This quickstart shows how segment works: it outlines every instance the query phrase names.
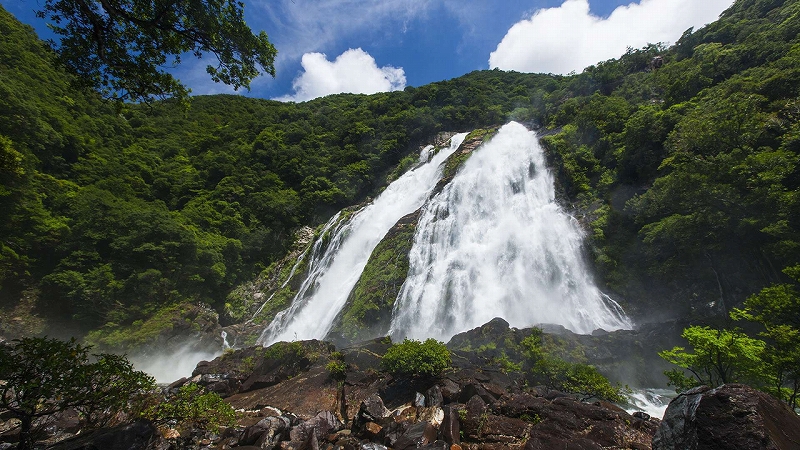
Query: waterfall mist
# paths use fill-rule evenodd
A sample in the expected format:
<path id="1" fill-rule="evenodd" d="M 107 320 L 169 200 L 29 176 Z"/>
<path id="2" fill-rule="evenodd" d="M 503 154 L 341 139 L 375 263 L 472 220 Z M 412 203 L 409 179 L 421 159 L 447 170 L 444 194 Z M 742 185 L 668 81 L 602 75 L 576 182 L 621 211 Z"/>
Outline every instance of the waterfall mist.
<path id="1" fill-rule="evenodd" d="M 171 383 L 183 377 L 190 377 L 198 362 L 212 360 L 221 354 L 223 349 L 215 350 L 210 349 L 206 350 L 197 350 L 190 342 L 183 346 L 183 347 L 155 354 L 136 354 L 132 355 L 128 358 L 136 369 L 147 373 L 154 377 L 157 383 L 164 384 Z"/>
<path id="2" fill-rule="evenodd" d="M 621 308 L 595 286 L 582 255 L 583 236 L 578 224 L 556 204 L 552 176 L 546 167 L 543 153 L 535 133 L 516 123 L 509 123 L 472 155 L 452 181 L 424 206 L 410 255 L 409 273 L 395 304 L 391 332 L 394 340 L 406 337 L 422 339 L 431 337 L 446 341 L 455 334 L 481 325 L 496 317 L 502 317 L 515 327 L 526 327 L 541 323 L 559 324 L 577 333 L 589 333 L 598 328 L 613 330 L 632 327 Z"/>

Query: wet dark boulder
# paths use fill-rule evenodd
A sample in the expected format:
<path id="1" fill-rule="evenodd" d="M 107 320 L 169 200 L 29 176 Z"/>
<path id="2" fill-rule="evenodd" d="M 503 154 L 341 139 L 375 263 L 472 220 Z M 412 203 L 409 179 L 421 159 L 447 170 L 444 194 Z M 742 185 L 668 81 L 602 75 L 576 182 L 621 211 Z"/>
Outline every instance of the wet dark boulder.
<path id="1" fill-rule="evenodd" d="M 460 430 L 461 426 L 458 414 L 458 410 L 452 406 L 446 406 L 443 408 L 444 414 L 443 421 L 440 428 L 441 436 L 445 442 L 451 445 L 461 443 Z"/>
<path id="2" fill-rule="evenodd" d="M 343 423 L 332 413 L 328 411 L 322 411 L 312 418 L 302 422 L 291 429 L 289 433 L 289 441 L 285 445 L 289 448 L 317 450 L 327 440 L 328 436 L 340 431 L 343 427 Z"/>
<path id="3" fill-rule="evenodd" d="M 58 443 L 48 448 L 54 450 L 143 450 L 153 448 L 154 444 L 160 439 L 157 429 L 150 421 L 140 420 L 135 422 L 115 427 L 101 429 L 77 436 Z"/>
<path id="4" fill-rule="evenodd" d="M 432 443 L 436 441 L 438 432 L 436 428 L 430 423 L 426 421 L 422 421 L 410 426 L 402 436 L 395 442 L 393 446 L 395 450 L 407 450 L 422 447 Z"/>
<path id="5" fill-rule="evenodd" d="M 557 397 L 551 400 L 531 393 L 513 393 L 503 397 L 489 407 L 489 414 L 484 414 L 486 418 L 497 417 L 514 418 L 520 422 L 509 422 L 505 424 L 513 432 L 496 433 L 503 436 L 514 436 L 522 431 L 522 422 L 528 423 L 530 439 L 526 442 L 530 449 L 562 448 L 587 449 L 604 448 L 649 448 L 652 436 L 658 426 L 658 420 L 650 419 L 646 420 L 634 417 L 616 406 L 599 402 L 595 404 L 584 403 L 570 397 Z"/>
<path id="6" fill-rule="evenodd" d="M 653 450 L 787 450 L 800 448 L 800 418 L 784 404 L 771 396 L 747 386 L 739 384 L 728 384 L 715 389 L 704 386 L 690 390 L 676 397 L 669 405 L 659 428 L 653 439 Z"/>

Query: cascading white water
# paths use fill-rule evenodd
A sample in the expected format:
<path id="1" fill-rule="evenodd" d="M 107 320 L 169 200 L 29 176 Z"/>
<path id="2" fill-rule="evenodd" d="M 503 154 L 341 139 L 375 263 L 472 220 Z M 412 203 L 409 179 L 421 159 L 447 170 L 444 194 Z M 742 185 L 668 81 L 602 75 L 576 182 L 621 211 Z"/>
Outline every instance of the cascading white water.
<path id="1" fill-rule="evenodd" d="M 392 183 L 370 204 L 357 212 L 348 220 L 333 220 L 327 224 L 329 228 L 336 224 L 336 228 L 330 231 L 331 239 L 326 248 L 319 240 L 315 245 L 309 267 L 309 274 L 289 308 L 279 313 L 262 334 L 258 342 L 264 346 L 281 340 L 322 339 L 331 328 L 336 317 L 346 302 L 348 295 L 359 278 L 373 250 L 390 229 L 399 219 L 421 207 L 430 194 L 440 176 L 440 165 L 464 140 L 466 132 L 452 137 L 450 146 L 431 156 L 431 147 L 424 149 L 420 155 L 420 165 L 402 176 Z"/>
<path id="2" fill-rule="evenodd" d="M 625 395 L 628 404 L 625 408 L 627 412 L 631 414 L 637 411 L 641 411 L 646 413 L 655 418 L 662 419 L 667 408 L 671 400 L 677 395 L 674 390 L 660 389 L 633 389 Z"/>
<path id="3" fill-rule="evenodd" d="M 630 328 L 630 323 L 619 306 L 596 287 L 582 258 L 583 235 L 578 224 L 555 203 L 553 178 L 546 167 L 542 150 L 534 133 L 517 123 L 510 123 L 501 128 L 497 134 L 475 152 L 452 181 L 424 206 L 410 254 L 409 274 L 395 304 L 391 332 L 393 338 L 435 338 L 446 341 L 455 334 L 481 325 L 496 317 L 503 317 L 514 327 L 525 327 L 540 323 L 560 324 L 577 333 L 588 333 L 598 328 L 609 330 Z"/>

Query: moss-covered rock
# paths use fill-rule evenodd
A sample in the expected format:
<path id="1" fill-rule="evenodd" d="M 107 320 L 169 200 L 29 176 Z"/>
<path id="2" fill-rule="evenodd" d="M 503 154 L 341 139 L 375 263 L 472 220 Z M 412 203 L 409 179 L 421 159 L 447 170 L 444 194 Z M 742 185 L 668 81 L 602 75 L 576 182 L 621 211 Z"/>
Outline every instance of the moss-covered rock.
<path id="1" fill-rule="evenodd" d="M 455 176 L 458 171 L 472 154 L 472 152 L 485 142 L 488 142 L 497 132 L 500 127 L 491 127 L 493 128 L 479 129 L 475 130 L 469 133 L 456 151 L 445 160 L 442 175 L 442 176 L 432 192 L 435 194 L 440 192 Z"/>
<path id="2" fill-rule="evenodd" d="M 361 276 L 352 291 L 328 338 L 340 343 L 362 341 L 386 334 L 389 329 L 394 302 L 407 275 L 409 266 L 408 255 L 412 245 L 417 222 L 420 214 L 419 210 L 403 217 L 392 227 L 384 238 L 373 251 Z"/>
<path id="3" fill-rule="evenodd" d="M 262 272 L 257 279 L 243 284 L 234 289 L 227 297 L 221 320 L 224 324 L 240 322 L 250 320 L 261 323 L 271 320 L 275 313 L 281 310 L 281 305 L 294 296 L 293 292 L 302 281 L 305 271 L 305 257 L 315 237 L 315 231 L 308 227 L 302 227 L 295 234 L 295 243 L 289 253 L 283 258 L 275 262 Z M 264 303 L 271 297 L 269 306 Z"/>
<path id="4" fill-rule="evenodd" d="M 320 225 L 315 231 L 308 227 L 301 228 L 296 235 L 296 243 L 289 254 L 263 271 L 257 279 L 240 286 L 229 295 L 226 309 L 228 316 L 224 323 L 234 323 L 225 327 L 229 346 L 239 348 L 255 345 L 264 329 L 278 313 L 289 307 L 308 275 L 308 266 L 314 256 L 313 252 L 324 253 L 337 229 L 368 202 L 343 209 L 332 226 Z"/>
<path id="5" fill-rule="evenodd" d="M 335 349 L 331 343 L 314 340 L 309 341 L 279 342 L 267 347 L 256 346 L 237 350 L 229 350 L 211 361 L 201 361 L 192 373 L 192 377 L 198 377 L 199 384 L 225 397 L 235 394 L 241 390 L 250 391 L 274 385 L 307 371 L 314 365 L 324 366 L 336 357 L 331 356 Z"/>
<path id="6" fill-rule="evenodd" d="M 148 353 L 152 351 L 167 352 L 184 348 L 188 344 L 192 344 L 190 350 L 196 350 L 222 347 L 221 328 L 218 321 L 218 314 L 206 305 L 185 302 L 163 307 L 145 320 L 138 320 L 128 325 L 119 325 L 110 323 L 99 329 L 91 332 L 86 336 L 86 342 L 104 351 L 135 353 Z"/>
<path id="7" fill-rule="evenodd" d="M 0 342 L 25 337 L 31 337 L 45 334 L 46 326 L 45 320 L 36 313 L 35 308 L 37 302 L 40 295 L 38 289 L 27 289 L 21 293 L 19 301 L 13 304 L 0 306 Z"/>

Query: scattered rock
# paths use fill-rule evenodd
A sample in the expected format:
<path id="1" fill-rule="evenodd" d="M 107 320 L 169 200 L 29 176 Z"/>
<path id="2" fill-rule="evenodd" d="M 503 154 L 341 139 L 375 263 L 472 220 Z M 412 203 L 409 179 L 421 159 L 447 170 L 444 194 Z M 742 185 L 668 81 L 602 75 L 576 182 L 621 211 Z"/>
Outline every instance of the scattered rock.
<path id="1" fill-rule="evenodd" d="M 413 448 L 418 448 L 434 442 L 437 438 L 437 431 L 433 425 L 426 421 L 422 421 L 411 426 L 397 441 L 394 445 L 394 450 L 405 450 Z"/>
<path id="2" fill-rule="evenodd" d="M 444 400 L 441 388 L 437 384 L 429 389 L 425 393 L 425 400 L 426 406 L 433 407 L 437 407 L 442 405 Z"/>
<path id="3" fill-rule="evenodd" d="M 239 441 L 240 444 L 247 445 L 257 444 L 260 448 L 272 448 L 282 440 L 286 440 L 292 422 L 290 418 L 286 417 L 268 417 L 245 429 L 244 433 Z"/>
<path id="4" fill-rule="evenodd" d="M 357 414 L 353 421 L 352 430 L 356 432 L 363 430 L 365 425 L 368 423 L 375 423 L 380 422 L 383 418 L 387 416 L 388 412 L 380 396 L 376 394 L 374 394 L 362 401 Z"/>
<path id="5" fill-rule="evenodd" d="M 160 448 L 244 448 L 248 446 L 273 450 L 347 450 L 392 448 L 401 450 L 422 448 L 441 450 L 491 450 L 505 448 L 578 448 L 648 448 L 658 423 L 642 415 L 634 418 L 615 405 L 599 402 L 593 405 L 582 403 L 564 394 L 540 389 L 522 389 L 519 380 L 483 364 L 476 364 L 468 358 L 460 359 L 455 369 L 442 378 L 394 377 L 377 370 L 381 356 L 389 346 L 387 340 L 379 339 L 341 350 L 349 370 L 343 382 L 333 379 L 325 367 L 334 349 L 329 343 L 314 341 L 280 343 L 266 349 L 256 347 L 229 352 L 217 359 L 199 364 L 191 380 L 226 395 L 226 401 L 242 413 L 239 428 L 224 429 L 218 437 L 200 428 L 158 437 Z M 484 327 L 487 332 L 507 336 L 507 323 L 496 320 Z M 171 385 L 174 390 L 188 380 L 181 380 Z"/>
<path id="6" fill-rule="evenodd" d="M 445 406 L 443 410 L 444 416 L 441 428 L 441 434 L 444 441 L 452 445 L 461 443 L 460 434 L 460 424 L 458 414 L 458 410 L 451 406 Z"/>

